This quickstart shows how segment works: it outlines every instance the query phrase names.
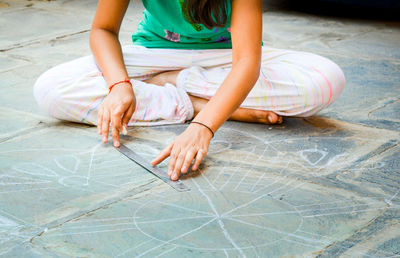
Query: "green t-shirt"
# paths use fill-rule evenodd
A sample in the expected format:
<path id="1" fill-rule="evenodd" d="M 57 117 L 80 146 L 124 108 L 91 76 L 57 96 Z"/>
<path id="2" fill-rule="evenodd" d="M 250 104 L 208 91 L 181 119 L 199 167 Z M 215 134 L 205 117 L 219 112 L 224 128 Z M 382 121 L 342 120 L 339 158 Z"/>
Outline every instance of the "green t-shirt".
<path id="1" fill-rule="evenodd" d="M 191 23 L 184 17 L 188 17 L 187 8 L 184 0 L 142 0 L 145 9 L 143 13 L 143 18 L 138 26 L 137 30 L 132 36 L 133 45 L 139 45 L 151 48 L 167 48 L 190 49 L 207 49 L 232 48 L 230 29 L 231 0 L 227 0 L 227 22 L 224 28 L 216 27 L 209 30 L 204 25 Z"/>

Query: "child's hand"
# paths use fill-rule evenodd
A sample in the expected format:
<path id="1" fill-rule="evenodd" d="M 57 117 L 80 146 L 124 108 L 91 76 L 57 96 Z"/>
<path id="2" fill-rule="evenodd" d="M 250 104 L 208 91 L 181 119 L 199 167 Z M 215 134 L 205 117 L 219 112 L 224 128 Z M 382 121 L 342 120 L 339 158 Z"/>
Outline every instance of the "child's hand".
<path id="1" fill-rule="evenodd" d="M 123 131 L 124 126 L 126 130 L 126 127 L 135 109 L 136 105 L 136 99 L 132 88 L 130 84 L 126 83 L 122 83 L 115 86 L 110 93 L 104 100 L 99 109 L 97 117 L 97 124 L 98 132 L 102 137 L 103 142 L 106 143 L 108 139 L 109 127 L 111 121 L 111 128 L 114 145 L 116 147 L 120 146 L 119 132 Z"/>
<path id="2" fill-rule="evenodd" d="M 180 173 L 186 173 L 188 170 L 194 158 L 195 160 L 191 170 L 196 170 L 199 166 L 201 162 L 206 155 L 208 151 L 209 144 L 212 138 L 211 132 L 206 128 L 200 125 L 196 124 L 190 124 L 188 128 L 180 135 L 159 154 L 151 163 L 154 166 L 160 163 L 164 160 L 169 156 L 170 158 L 169 163 L 168 174 L 172 180 L 178 180 Z"/>

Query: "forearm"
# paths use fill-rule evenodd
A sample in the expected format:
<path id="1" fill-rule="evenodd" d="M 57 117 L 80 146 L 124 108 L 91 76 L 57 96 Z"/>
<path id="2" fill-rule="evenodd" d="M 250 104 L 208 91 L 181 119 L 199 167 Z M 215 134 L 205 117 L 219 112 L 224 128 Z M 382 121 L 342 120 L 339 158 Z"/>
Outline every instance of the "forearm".
<path id="1" fill-rule="evenodd" d="M 117 35 L 109 31 L 102 29 L 95 29 L 91 31 L 90 38 L 90 45 L 92 52 L 99 67 L 102 72 L 105 79 L 108 85 L 124 79 L 129 77 L 128 76 L 123 59 L 122 49 Z"/>
<path id="2" fill-rule="evenodd" d="M 196 117 L 194 121 L 200 121 L 206 124 L 215 132 L 231 115 L 241 104 L 249 93 L 258 79 L 259 75 L 260 62 L 256 60 L 246 59 L 244 58 L 235 63 L 224 81 L 216 93 Z"/>

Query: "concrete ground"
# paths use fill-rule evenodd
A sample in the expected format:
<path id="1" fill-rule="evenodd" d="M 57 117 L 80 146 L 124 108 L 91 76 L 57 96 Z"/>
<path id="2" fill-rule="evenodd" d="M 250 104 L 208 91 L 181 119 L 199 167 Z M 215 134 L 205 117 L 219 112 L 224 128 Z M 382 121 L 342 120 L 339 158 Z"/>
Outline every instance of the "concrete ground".
<path id="1" fill-rule="evenodd" d="M 315 117 L 304 119 L 286 119 L 283 125 L 273 126 L 228 122 L 218 131 L 200 173 L 182 179 L 191 190 L 179 193 L 129 160 L 109 145 L 102 145 L 94 127 L 57 121 L 42 113 L 32 97 L 32 86 L 38 76 L 54 65 L 89 54 L 88 40 L 90 24 L 96 7 L 95 0 L 0 0 L 0 257 L 97 256 L 180 257 L 186 256 L 227 257 L 306 256 L 369 256 L 387 257 L 400 256 L 400 111 L 400 75 L 399 23 L 340 17 L 325 16 L 265 6 L 263 38 L 265 45 L 314 52 L 330 58 L 342 67 L 347 78 L 347 86 L 338 101 Z M 149 160 L 188 125 L 131 129 L 126 144 Z M 142 5 L 136 1 L 131 3 L 122 28 L 121 41 L 130 44 L 130 37 L 141 17 Z"/>

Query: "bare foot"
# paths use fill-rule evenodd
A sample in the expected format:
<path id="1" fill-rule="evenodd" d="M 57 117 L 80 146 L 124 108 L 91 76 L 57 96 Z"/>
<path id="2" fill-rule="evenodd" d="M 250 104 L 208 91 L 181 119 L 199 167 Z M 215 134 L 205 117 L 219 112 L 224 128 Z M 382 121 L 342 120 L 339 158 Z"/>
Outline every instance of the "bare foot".
<path id="1" fill-rule="evenodd" d="M 280 124 L 283 122 L 283 118 L 271 111 L 258 110 L 254 109 L 238 108 L 232 115 L 229 119 L 230 120 L 246 122 L 250 122 L 268 124 Z M 179 71 L 180 70 L 174 71 L 162 72 L 147 80 L 145 82 L 163 86 L 167 83 L 171 84 L 176 85 L 176 81 Z M 193 96 L 190 96 L 194 109 L 194 116 L 196 116 L 208 102 L 209 100 Z"/>
<path id="2" fill-rule="evenodd" d="M 243 108 L 239 108 L 230 116 L 229 120 L 245 122 L 261 123 L 266 124 L 280 124 L 283 122 L 283 118 L 275 113 L 271 111 L 260 110 Z M 209 100 L 189 95 L 190 98 L 193 105 L 194 111 L 194 116 L 196 116 L 204 107 Z"/>

